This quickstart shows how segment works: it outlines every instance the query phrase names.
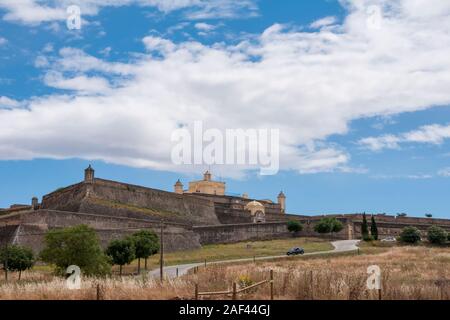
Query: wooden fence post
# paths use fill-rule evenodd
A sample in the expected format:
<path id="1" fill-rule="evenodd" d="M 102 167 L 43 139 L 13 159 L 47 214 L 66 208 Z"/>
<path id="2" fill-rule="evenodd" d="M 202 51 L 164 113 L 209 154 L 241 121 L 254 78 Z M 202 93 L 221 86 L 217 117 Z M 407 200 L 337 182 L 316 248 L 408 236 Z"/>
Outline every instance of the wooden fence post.
<path id="1" fill-rule="evenodd" d="M 310 276 L 311 292 L 311 300 L 314 300 L 314 286 L 313 279 L 314 281 L 313 276 L 313 270 L 310 270 Z"/>
<path id="2" fill-rule="evenodd" d="M 270 270 L 270 300 L 274 300 L 274 285 L 273 274 L 273 270 Z"/>
<path id="3" fill-rule="evenodd" d="M 177 266 L 176 271 L 176 277 L 180 276 L 179 275 L 179 270 Z"/>
<path id="4" fill-rule="evenodd" d="M 101 295 L 101 290 L 100 283 L 97 283 L 96 290 L 96 296 L 97 300 L 103 300 L 102 293 Z"/>
<path id="5" fill-rule="evenodd" d="M 233 282 L 233 289 L 232 296 L 232 300 L 236 300 L 237 293 L 237 289 L 236 284 L 237 283 Z"/>
<path id="6" fill-rule="evenodd" d="M 382 288 L 378 289 L 378 299 L 381 300 L 382 300 L 382 289 L 380 289 Z"/>
<path id="7" fill-rule="evenodd" d="M 199 293 L 198 288 L 198 284 L 195 284 L 195 291 L 194 296 L 195 294 L 195 300 L 198 300 L 198 291 Z"/>
<path id="8" fill-rule="evenodd" d="M 207 264 L 207 260 L 205 258 L 204 262 L 204 266 L 206 269 Z"/>

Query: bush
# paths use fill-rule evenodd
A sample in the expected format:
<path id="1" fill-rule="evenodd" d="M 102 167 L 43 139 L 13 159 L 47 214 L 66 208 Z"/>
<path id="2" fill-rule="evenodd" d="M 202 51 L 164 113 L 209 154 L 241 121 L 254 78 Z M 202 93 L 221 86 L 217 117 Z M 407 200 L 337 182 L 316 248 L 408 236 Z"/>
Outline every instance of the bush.
<path id="1" fill-rule="evenodd" d="M 68 266 L 75 265 L 79 267 L 84 274 L 89 275 L 105 275 L 110 273 L 111 268 L 105 255 L 101 247 L 97 236 L 95 230 L 85 225 L 81 225 L 62 229 L 50 230 L 45 236 L 45 246 L 39 255 L 42 261 L 55 265 L 55 271 L 57 274 L 64 275 Z"/>
<path id="2" fill-rule="evenodd" d="M 293 233 L 302 231 L 303 227 L 301 223 L 297 221 L 293 220 L 289 221 L 288 220 L 287 226 L 288 230 Z"/>
<path id="3" fill-rule="evenodd" d="M 428 230 L 427 237 L 429 242 L 435 244 L 445 244 L 447 240 L 447 233 L 443 228 L 436 226 L 431 226 Z"/>
<path id="4" fill-rule="evenodd" d="M 401 242 L 407 243 L 414 244 L 420 241 L 421 241 L 421 236 L 420 232 L 417 228 L 413 227 L 405 227 L 400 234 L 399 238 Z"/>
<path id="5" fill-rule="evenodd" d="M 325 217 L 327 218 L 323 218 L 314 226 L 314 230 L 319 233 L 329 233 L 338 232 L 342 230 L 343 229 L 343 225 L 340 221 L 333 217 Z"/>
<path id="6" fill-rule="evenodd" d="M 363 241 L 368 241 L 366 242 L 371 241 L 375 239 L 371 236 L 372 235 L 367 234 L 365 235 L 363 235 L 362 238 Z"/>

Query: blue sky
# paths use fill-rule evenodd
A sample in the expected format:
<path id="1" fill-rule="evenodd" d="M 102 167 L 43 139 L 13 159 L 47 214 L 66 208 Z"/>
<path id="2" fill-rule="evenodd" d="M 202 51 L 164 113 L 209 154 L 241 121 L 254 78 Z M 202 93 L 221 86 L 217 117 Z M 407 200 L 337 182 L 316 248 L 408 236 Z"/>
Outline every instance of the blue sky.
<path id="1" fill-rule="evenodd" d="M 254 167 L 212 166 L 213 173 L 227 182 L 228 191 L 236 194 L 246 192 L 252 197 L 275 199 L 281 189 L 287 195 L 287 212 L 305 214 L 368 212 L 407 213 L 417 217 L 431 212 L 435 217 L 450 217 L 448 198 L 450 187 L 450 40 L 448 34 L 450 23 L 450 5 L 437 0 L 353 1 L 194 0 L 182 1 L 118 0 L 113 7 L 109 1 L 0 0 L 0 208 L 15 203 L 29 203 L 32 196 L 41 196 L 60 187 L 80 181 L 85 167 L 91 163 L 99 177 L 170 190 L 178 177 L 184 182 L 198 178 L 208 166 L 177 166 L 170 162 L 170 135 L 179 125 L 201 120 L 210 128 L 276 128 L 280 130 L 280 172 L 271 176 L 260 176 Z M 80 30 L 68 30 L 66 7 L 77 3 L 81 8 L 82 26 Z"/>

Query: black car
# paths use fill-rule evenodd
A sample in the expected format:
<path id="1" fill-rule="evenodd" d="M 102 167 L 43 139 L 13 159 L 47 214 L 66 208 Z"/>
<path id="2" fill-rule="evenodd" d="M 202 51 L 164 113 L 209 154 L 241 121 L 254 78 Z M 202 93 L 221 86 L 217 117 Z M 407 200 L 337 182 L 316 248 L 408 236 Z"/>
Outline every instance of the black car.
<path id="1" fill-rule="evenodd" d="M 304 249 L 299 247 L 296 247 L 291 249 L 287 252 L 288 257 L 290 255 L 292 255 L 304 254 Z"/>

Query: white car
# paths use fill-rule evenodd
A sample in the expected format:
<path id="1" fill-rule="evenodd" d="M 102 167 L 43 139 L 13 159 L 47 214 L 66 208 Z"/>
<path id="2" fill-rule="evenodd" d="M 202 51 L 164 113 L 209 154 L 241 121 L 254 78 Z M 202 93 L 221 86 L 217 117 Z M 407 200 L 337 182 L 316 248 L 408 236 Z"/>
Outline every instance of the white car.
<path id="1" fill-rule="evenodd" d="M 381 242 L 395 242 L 396 240 L 396 238 L 394 237 L 387 237 L 383 239 L 382 238 Z"/>

